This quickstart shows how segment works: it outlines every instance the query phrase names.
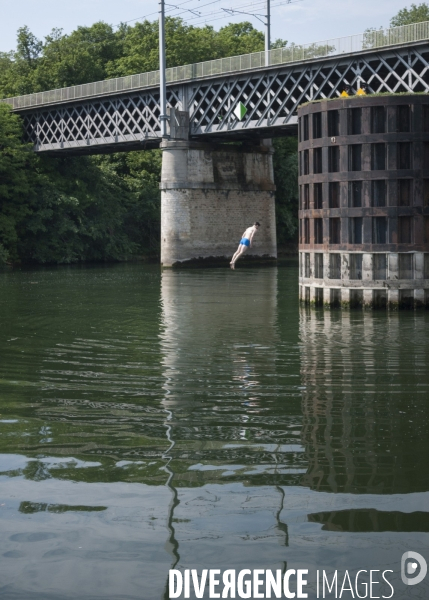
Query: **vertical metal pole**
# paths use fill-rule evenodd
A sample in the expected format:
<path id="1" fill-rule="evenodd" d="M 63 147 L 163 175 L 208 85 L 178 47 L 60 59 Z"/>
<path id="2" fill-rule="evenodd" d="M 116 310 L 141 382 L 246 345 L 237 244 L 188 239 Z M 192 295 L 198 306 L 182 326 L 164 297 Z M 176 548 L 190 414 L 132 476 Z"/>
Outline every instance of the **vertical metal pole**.
<path id="1" fill-rule="evenodd" d="M 159 45 L 160 79 L 160 115 L 161 137 L 166 139 L 167 135 L 167 123 L 168 117 L 166 113 L 166 81 L 165 77 L 166 73 L 165 44 L 165 0 L 159 0 Z"/>
<path id="2" fill-rule="evenodd" d="M 270 46 L 271 42 L 270 37 L 271 22 L 270 7 L 270 0 L 266 0 L 266 19 L 265 42 L 265 64 L 267 67 L 270 63 Z"/>
<path id="3" fill-rule="evenodd" d="M 409 49 L 408 51 L 408 84 L 409 92 L 413 92 L 412 79 L 412 64 L 411 53 Z"/>

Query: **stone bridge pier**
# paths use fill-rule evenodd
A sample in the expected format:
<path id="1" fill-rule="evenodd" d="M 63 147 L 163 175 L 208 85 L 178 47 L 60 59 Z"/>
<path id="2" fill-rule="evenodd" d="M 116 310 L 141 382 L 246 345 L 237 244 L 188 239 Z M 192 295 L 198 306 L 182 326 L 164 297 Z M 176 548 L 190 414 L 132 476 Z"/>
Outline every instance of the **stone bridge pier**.
<path id="1" fill-rule="evenodd" d="M 258 220 L 262 225 L 255 238 L 253 247 L 246 252 L 249 258 L 272 261 L 277 257 L 273 168 L 272 161 L 273 150 L 270 141 L 263 141 L 258 145 L 245 144 L 241 145 L 204 143 L 185 140 L 162 141 L 161 210 L 161 264 L 167 268 L 194 262 L 211 262 L 224 261 L 231 258 L 246 227 Z"/>

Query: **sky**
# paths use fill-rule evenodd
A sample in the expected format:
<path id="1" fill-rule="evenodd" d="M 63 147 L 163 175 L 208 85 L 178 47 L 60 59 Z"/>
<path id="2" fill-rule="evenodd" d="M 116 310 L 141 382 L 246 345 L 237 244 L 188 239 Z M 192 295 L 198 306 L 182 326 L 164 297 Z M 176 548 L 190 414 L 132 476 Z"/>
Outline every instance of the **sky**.
<path id="1" fill-rule="evenodd" d="M 307 43 L 341 37 L 363 32 L 368 27 L 388 26 L 391 17 L 404 7 L 409 7 L 412 2 L 404 0 L 293 0 L 292 4 L 286 5 L 286 0 L 271 0 L 272 26 L 272 39 L 279 38 L 297 43 Z M 151 21 L 157 18 L 158 4 L 157 0 L 75 0 L 68 2 L 61 0 L 20 0 L 16 3 L 10 0 L 0 0 L 0 52 L 8 52 L 16 47 L 16 32 L 19 27 L 26 25 L 41 40 L 55 27 L 63 29 L 67 34 L 80 25 L 87 26 L 101 20 L 113 25 L 123 22 L 138 20 L 147 15 Z M 222 8 L 238 9 L 246 4 L 248 11 L 261 13 L 261 0 L 258 7 L 252 9 L 251 4 L 252 0 L 186 0 L 167 0 L 171 13 L 179 13 L 170 3 L 183 4 L 182 10 L 186 7 L 199 11 L 216 29 L 232 21 L 250 20 L 255 26 L 262 29 L 263 25 L 254 17 L 239 15 L 219 19 L 219 14 Z M 196 24 L 204 24 L 204 20 L 189 12 L 183 12 L 181 16 L 191 24 L 194 18 Z M 218 14 L 209 14 L 216 10 Z M 421 0 L 414 0 L 418 5 Z"/>

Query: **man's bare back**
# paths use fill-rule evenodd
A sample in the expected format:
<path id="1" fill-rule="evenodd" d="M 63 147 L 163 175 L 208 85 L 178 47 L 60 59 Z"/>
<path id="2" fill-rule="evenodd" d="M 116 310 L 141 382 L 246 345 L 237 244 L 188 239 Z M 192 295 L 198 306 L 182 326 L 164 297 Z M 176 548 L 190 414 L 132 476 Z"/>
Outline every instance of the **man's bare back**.
<path id="1" fill-rule="evenodd" d="M 257 230 L 254 225 L 252 226 L 247 228 L 244 233 L 243 232 L 242 238 L 247 239 L 249 239 L 251 246 L 253 237 Z"/>

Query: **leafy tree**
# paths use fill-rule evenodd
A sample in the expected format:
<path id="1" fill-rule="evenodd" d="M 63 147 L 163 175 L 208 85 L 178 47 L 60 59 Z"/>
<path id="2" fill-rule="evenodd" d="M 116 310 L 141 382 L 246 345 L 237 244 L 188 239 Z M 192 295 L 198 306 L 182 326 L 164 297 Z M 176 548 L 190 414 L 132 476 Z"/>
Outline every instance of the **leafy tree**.
<path id="1" fill-rule="evenodd" d="M 99 169 L 91 158 L 83 157 L 68 157 L 53 159 L 42 157 L 39 161 L 39 178 L 30 203 L 31 211 L 22 224 L 26 233 L 22 240 L 21 254 L 27 262 L 48 263 L 67 263 L 85 260 L 111 260 L 123 258 L 132 253 L 136 248 L 124 232 L 122 227 L 128 199 L 128 191 L 122 180 L 106 169 Z"/>
<path id="2" fill-rule="evenodd" d="M 411 4 L 410 9 L 405 8 L 399 11 L 390 21 L 390 27 L 399 27 L 399 26 L 412 24 L 420 22 L 429 21 L 429 7 L 425 2 L 419 5 Z M 387 45 L 390 43 L 383 27 L 376 28 L 372 27 L 365 30 L 363 42 L 363 48 L 367 49 L 379 47 Z"/>
<path id="3" fill-rule="evenodd" d="M 217 35 L 219 42 L 219 55 L 212 58 L 217 58 L 250 53 L 264 50 L 264 37 L 263 33 L 255 29 L 250 22 L 244 22 L 240 23 L 232 23 L 220 29 Z"/>
<path id="4" fill-rule="evenodd" d="M 122 40 L 123 32 L 115 33 L 112 27 L 102 22 L 98 22 L 90 27 L 79 27 L 69 35 L 63 35 L 62 30 L 55 29 L 46 38 L 36 78 L 36 83 L 38 90 L 48 89 L 71 86 L 89 82 L 102 80 L 108 77 L 107 65 L 121 56 L 122 50 Z"/>
<path id="5" fill-rule="evenodd" d="M 298 208 L 299 204 L 298 195 L 298 145 L 297 138 L 293 137 L 287 137 L 283 138 L 277 138 L 273 140 L 275 150 L 273 160 L 275 183 L 277 188 L 276 195 L 277 241 L 280 245 L 297 240 L 298 220 Z"/>
<path id="6" fill-rule="evenodd" d="M 30 66 L 34 67 L 43 47 L 42 42 L 35 37 L 30 31 L 28 27 L 25 26 L 18 29 L 17 38 L 17 50 L 15 54 L 16 58 L 20 58 Z"/>
<path id="7" fill-rule="evenodd" d="M 187 25 L 179 18 L 167 17 L 165 22 L 166 40 L 166 61 L 167 67 L 171 67 L 264 50 L 264 36 L 248 22 L 227 25 L 217 32 L 210 26 L 199 28 Z M 156 70 L 159 68 L 159 50 L 158 23 L 145 21 L 126 30 L 123 40 L 123 54 L 120 58 L 109 63 L 107 67 L 110 77 L 115 77 Z"/>
<path id="8" fill-rule="evenodd" d="M 140 152 L 97 157 L 70 157 L 52 158 L 35 155 L 30 145 L 21 143 L 22 131 L 20 118 L 11 112 L 8 105 L 0 104 L 0 262 L 55 263 L 101 260 L 119 260 L 136 253 L 144 254 L 157 253 L 159 245 L 159 197 L 158 180 L 160 169 L 160 152 Z"/>
<path id="9" fill-rule="evenodd" d="M 412 3 L 409 9 L 404 7 L 391 19 L 390 24 L 391 27 L 396 27 L 420 22 L 429 21 L 429 5 L 426 3 L 422 3 L 418 5 Z"/>
<path id="10" fill-rule="evenodd" d="M 288 43 L 287 40 L 284 40 L 280 38 L 278 38 L 272 42 L 271 43 L 271 49 L 281 49 L 286 47 Z"/>
<path id="11" fill-rule="evenodd" d="M 18 249 L 19 237 L 16 224 L 28 214 L 27 196 L 31 189 L 32 181 L 31 174 L 36 158 L 31 149 L 31 145 L 22 143 L 22 130 L 21 119 L 16 115 L 12 114 L 8 105 L 0 104 L 0 262 L 13 261 L 18 257 Z"/>
<path id="12" fill-rule="evenodd" d="M 2 66 L 5 71 L 0 74 L 0 92 L 4 86 L 5 95 L 26 94 L 34 91 L 34 74 L 37 69 L 43 45 L 30 31 L 28 27 L 24 26 L 17 30 L 17 50 L 6 55 L 3 54 Z"/>
<path id="13" fill-rule="evenodd" d="M 160 196 L 159 185 L 161 169 L 161 150 L 155 150 L 151 151 L 138 151 L 127 153 L 120 153 L 109 156 L 98 157 L 98 162 L 107 164 L 124 182 L 129 192 L 127 203 L 127 212 L 124 218 L 123 227 L 130 240 L 132 240 L 139 252 L 143 252 L 151 256 L 159 255 L 160 231 Z"/>

